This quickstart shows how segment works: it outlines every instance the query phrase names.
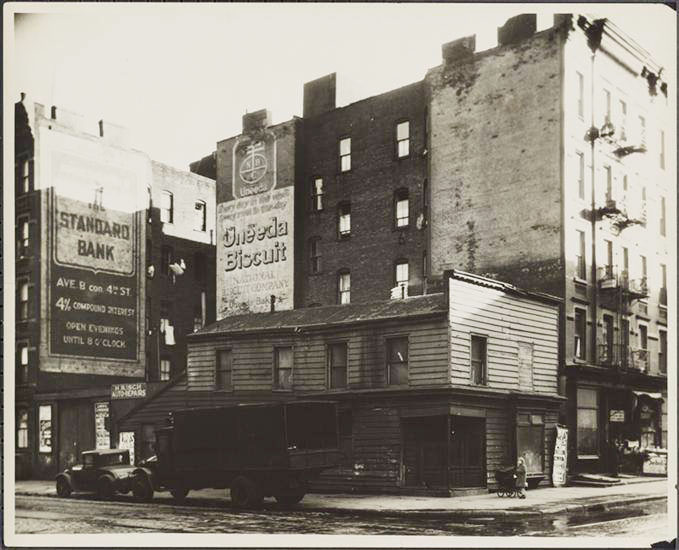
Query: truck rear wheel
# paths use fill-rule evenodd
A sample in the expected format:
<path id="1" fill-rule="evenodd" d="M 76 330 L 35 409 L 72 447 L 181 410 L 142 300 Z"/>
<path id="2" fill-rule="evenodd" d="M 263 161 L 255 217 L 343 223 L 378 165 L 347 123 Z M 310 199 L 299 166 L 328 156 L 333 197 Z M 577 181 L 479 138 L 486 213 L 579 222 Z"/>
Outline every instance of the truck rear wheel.
<path id="1" fill-rule="evenodd" d="M 261 506 L 263 498 L 261 491 L 254 481 L 244 476 L 239 476 L 232 481 L 230 492 L 232 505 L 238 508 L 256 508 Z"/>
<path id="2" fill-rule="evenodd" d="M 132 493 L 136 499 L 142 502 L 147 502 L 153 499 L 153 488 L 150 481 L 146 475 L 136 474 L 132 482 Z"/>
<path id="3" fill-rule="evenodd" d="M 189 492 L 189 489 L 182 487 L 174 487 L 170 489 L 170 493 L 175 501 L 175 502 L 179 503 L 184 502 Z"/>
<path id="4" fill-rule="evenodd" d="M 300 502 L 304 497 L 306 493 L 292 493 L 294 494 L 275 495 L 275 498 L 278 503 L 284 506 L 291 506 L 296 504 Z"/>
<path id="5" fill-rule="evenodd" d="M 97 482 L 97 494 L 99 498 L 104 500 L 109 499 L 113 496 L 115 492 L 113 479 L 110 477 L 105 475 L 100 477 Z"/>

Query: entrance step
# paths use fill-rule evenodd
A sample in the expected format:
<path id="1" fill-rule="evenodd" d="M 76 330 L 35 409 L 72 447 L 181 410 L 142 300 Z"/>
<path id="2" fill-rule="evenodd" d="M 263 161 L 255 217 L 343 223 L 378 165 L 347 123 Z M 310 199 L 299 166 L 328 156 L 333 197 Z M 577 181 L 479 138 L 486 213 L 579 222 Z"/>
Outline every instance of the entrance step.
<path id="1" fill-rule="evenodd" d="M 488 493 L 488 489 L 485 487 L 471 487 L 467 488 L 451 488 L 449 492 L 451 497 L 471 496 L 476 495 L 482 495 Z"/>
<path id="2" fill-rule="evenodd" d="M 620 478 L 612 477 L 599 474 L 577 474 L 569 478 L 569 485 L 596 487 L 607 487 L 616 485 L 621 483 Z"/>

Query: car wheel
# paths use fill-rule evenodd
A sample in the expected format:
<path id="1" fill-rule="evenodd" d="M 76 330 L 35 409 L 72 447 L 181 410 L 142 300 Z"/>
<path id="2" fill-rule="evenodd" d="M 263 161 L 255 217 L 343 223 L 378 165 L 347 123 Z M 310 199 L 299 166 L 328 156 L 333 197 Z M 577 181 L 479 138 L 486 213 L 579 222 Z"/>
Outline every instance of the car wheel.
<path id="1" fill-rule="evenodd" d="M 184 502 L 189 492 L 189 489 L 182 487 L 175 487 L 170 489 L 170 493 L 175 501 L 175 502 L 179 503 Z"/>
<path id="2" fill-rule="evenodd" d="M 256 508 L 262 505 L 263 497 L 256 483 L 247 477 L 239 476 L 232 481 L 231 490 L 231 501 L 233 506 L 237 508 Z"/>
<path id="3" fill-rule="evenodd" d="M 103 476 L 98 479 L 97 485 L 97 495 L 102 499 L 108 499 L 112 497 L 114 493 L 113 480 L 107 476 Z"/>
<path id="4" fill-rule="evenodd" d="M 150 481 L 146 476 L 142 475 L 138 475 L 134 477 L 132 484 L 132 492 L 135 499 L 139 501 L 144 502 L 150 501 L 153 497 L 153 488 L 151 485 Z"/>
<path id="5" fill-rule="evenodd" d="M 57 479 L 56 483 L 56 487 L 57 495 L 62 498 L 67 498 L 71 495 L 72 491 L 70 484 L 66 479 L 62 477 Z"/>
<path id="6" fill-rule="evenodd" d="M 287 506 L 291 506 L 299 503 L 304 497 L 306 493 L 292 493 L 294 494 L 275 495 L 275 499 L 280 505 Z"/>

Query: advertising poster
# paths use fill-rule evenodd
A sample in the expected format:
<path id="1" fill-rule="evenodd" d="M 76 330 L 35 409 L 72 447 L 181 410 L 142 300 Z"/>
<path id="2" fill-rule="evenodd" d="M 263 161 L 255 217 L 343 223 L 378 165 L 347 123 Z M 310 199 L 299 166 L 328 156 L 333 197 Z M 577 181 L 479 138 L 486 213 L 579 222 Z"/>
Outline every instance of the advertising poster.
<path id="1" fill-rule="evenodd" d="M 135 433 L 131 431 L 127 432 L 120 432 L 119 434 L 118 449 L 125 449 L 129 450 L 130 454 L 130 463 L 134 465 L 135 463 Z"/>
<path id="2" fill-rule="evenodd" d="M 556 437 L 553 457 L 552 480 L 554 486 L 559 487 L 564 486 L 566 482 L 567 466 L 568 431 L 565 426 L 557 425 L 556 428 Z"/>
<path id="3" fill-rule="evenodd" d="M 110 449 L 110 435 L 109 431 L 106 427 L 106 418 L 109 417 L 109 402 L 98 402 L 94 404 L 95 414 L 95 423 L 96 445 L 96 449 Z"/>

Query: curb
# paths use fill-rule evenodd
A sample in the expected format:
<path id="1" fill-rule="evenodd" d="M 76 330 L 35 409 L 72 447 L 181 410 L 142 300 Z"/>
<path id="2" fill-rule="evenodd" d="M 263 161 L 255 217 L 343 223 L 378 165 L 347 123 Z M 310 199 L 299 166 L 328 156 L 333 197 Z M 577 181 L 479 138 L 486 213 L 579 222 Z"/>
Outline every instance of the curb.
<path id="1" fill-rule="evenodd" d="M 387 509 L 382 510 L 355 508 L 346 508 L 334 506 L 303 506 L 289 509 L 293 512 L 315 512 L 330 513 L 338 515 L 359 515 L 366 517 L 417 518 L 421 519 L 476 520 L 484 519 L 489 521 L 498 518 L 510 520 L 531 519 L 548 519 L 554 516 L 566 514 L 572 516 L 583 515 L 594 512 L 598 513 L 615 509 L 649 502 L 666 501 L 668 496 L 664 495 L 617 498 L 613 500 L 589 504 L 585 503 L 581 504 L 572 502 L 568 504 L 545 505 L 542 509 L 433 509 L 405 509 L 401 510 Z M 55 493 L 21 491 L 14 494 L 24 496 L 55 497 Z M 195 501 L 202 500 L 196 497 Z"/>

